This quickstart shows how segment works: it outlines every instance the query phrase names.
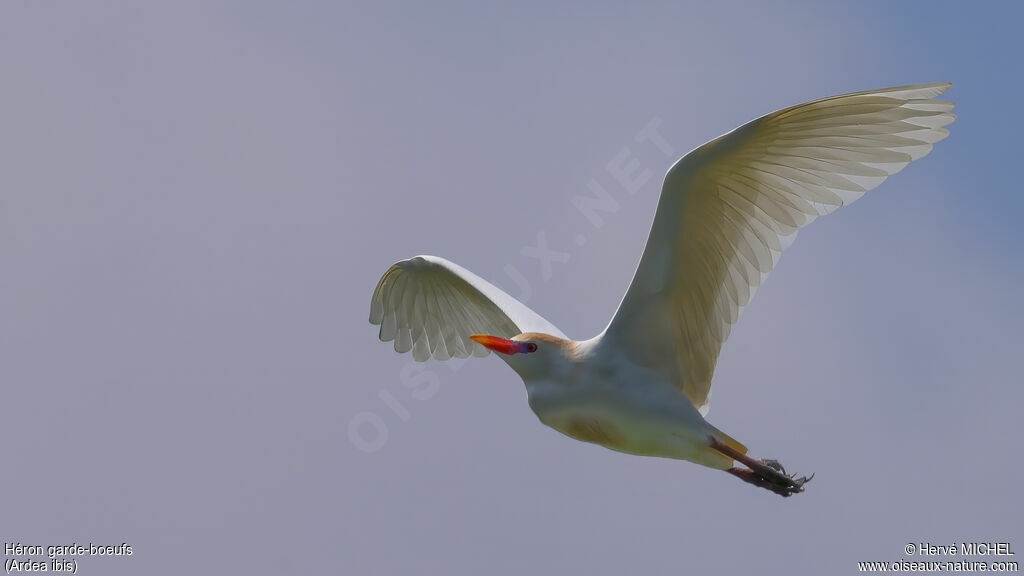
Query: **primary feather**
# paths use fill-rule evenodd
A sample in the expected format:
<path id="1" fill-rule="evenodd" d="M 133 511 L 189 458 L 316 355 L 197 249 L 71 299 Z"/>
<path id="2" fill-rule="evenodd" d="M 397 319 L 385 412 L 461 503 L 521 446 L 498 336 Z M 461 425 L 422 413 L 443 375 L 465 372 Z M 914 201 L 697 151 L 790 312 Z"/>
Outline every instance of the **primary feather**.
<path id="1" fill-rule="evenodd" d="M 799 229 L 817 218 L 853 201 L 932 149 L 932 144 L 948 136 L 943 126 L 953 121 L 952 103 L 933 99 L 950 86 L 946 83 L 914 85 L 853 93 L 821 99 L 773 112 L 703 145 L 683 157 L 667 173 L 654 223 L 634 278 L 603 336 L 611 344 L 620 344 L 633 361 L 660 372 L 705 413 L 717 357 L 733 325 Z"/>
<path id="2" fill-rule="evenodd" d="M 381 277 L 371 299 L 370 323 L 381 326 L 379 336 L 381 341 L 393 341 L 396 352 L 402 353 L 412 351 L 415 360 L 424 361 L 432 356 L 440 361 L 453 357 L 486 356 L 490 351 L 468 337 L 482 333 L 509 338 L 524 332 L 540 332 L 564 338 L 564 334 L 549 322 L 513 297 L 457 264 L 436 256 L 421 255 L 395 263 Z"/>

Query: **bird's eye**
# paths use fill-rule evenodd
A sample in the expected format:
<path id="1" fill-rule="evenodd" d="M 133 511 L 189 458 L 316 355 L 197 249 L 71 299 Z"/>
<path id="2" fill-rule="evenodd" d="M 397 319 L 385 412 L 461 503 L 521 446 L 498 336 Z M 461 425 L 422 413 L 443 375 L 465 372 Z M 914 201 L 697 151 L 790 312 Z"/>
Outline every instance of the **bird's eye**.
<path id="1" fill-rule="evenodd" d="M 536 351 L 537 349 L 537 345 L 533 343 L 528 343 L 526 349 L 527 353 L 532 353 Z"/>

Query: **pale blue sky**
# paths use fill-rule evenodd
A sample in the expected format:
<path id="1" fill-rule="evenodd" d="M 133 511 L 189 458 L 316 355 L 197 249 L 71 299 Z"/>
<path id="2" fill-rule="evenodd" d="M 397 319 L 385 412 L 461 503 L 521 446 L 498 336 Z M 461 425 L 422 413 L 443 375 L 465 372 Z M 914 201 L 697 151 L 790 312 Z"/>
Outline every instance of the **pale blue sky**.
<path id="1" fill-rule="evenodd" d="M 356 4 L 299 2 L 177 2 L 164 4 L 11 2 L 0 5 L 0 188 L 0 334 L 5 480 L 0 540 L 33 544 L 130 543 L 132 558 L 81 558 L 79 573 L 608 574 L 853 573 L 858 560 L 900 560 L 907 542 L 1009 541 L 1021 549 L 1020 356 L 1023 197 L 1018 184 L 1021 4 L 952 2 L 635 4 L 561 2 Z M 733 332 L 720 357 L 709 420 L 762 455 L 817 477 L 804 494 L 785 500 L 691 463 L 627 456 L 567 439 L 535 420 L 517 376 L 495 358 L 417 365 L 380 342 L 366 320 L 373 285 L 391 262 L 420 253 L 440 254 L 517 293 L 511 270 L 528 284 L 529 303 L 574 338 L 590 337 L 604 327 L 632 275 L 656 205 L 661 175 L 674 159 L 633 138 L 651 119 L 680 153 L 773 109 L 822 96 L 889 85 L 950 80 L 958 118 L 936 150 L 854 204 L 804 230 Z M 596 229 L 571 204 L 595 179 L 621 206 Z M 654 178 L 632 196 L 604 168 L 624 147 Z M 569 260 L 553 263 L 549 280 L 523 251 L 540 234 Z M 376 450 L 360 450 L 348 430 L 354 418 L 374 418 L 388 433 L 360 428 Z"/>

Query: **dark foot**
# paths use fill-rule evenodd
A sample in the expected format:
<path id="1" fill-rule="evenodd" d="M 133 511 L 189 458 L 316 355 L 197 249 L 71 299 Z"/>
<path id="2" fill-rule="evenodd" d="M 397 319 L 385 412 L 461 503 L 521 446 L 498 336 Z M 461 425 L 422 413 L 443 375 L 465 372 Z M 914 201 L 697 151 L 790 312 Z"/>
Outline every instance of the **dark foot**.
<path id="1" fill-rule="evenodd" d="M 813 474 L 809 477 L 798 477 L 794 475 L 787 474 L 784 467 L 776 460 L 766 459 L 756 460 L 712 438 L 711 447 L 727 456 L 744 464 L 747 468 L 734 467 L 726 470 L 731 474 L 747 482 L 769 490 L 784 497 L 790 496 L 803 491 L 803 486 L 813 478 Z"/>
<path id="2" fill-rule="evenodd" d="M 746 482 L 771 491 L 784 497 L 788 497 L 794 494 L 802 492 L 804 484 L 810 481 L 814 476 L 797 478 L 794 476 L 779 474 L 780 477 L 773 477 L 769 475 L 763 475 L 751 469 L 734 467 L 726 471 Z"/>

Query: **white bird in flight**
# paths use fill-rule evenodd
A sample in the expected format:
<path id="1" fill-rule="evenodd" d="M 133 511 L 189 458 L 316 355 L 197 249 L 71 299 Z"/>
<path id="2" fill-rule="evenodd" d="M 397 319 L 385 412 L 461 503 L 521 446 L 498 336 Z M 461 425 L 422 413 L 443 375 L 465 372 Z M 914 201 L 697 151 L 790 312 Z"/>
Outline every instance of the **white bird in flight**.
<path id="1" fill-rule="evenodd" d="M 417 256 L 394 264 L 384 273 L 373 293 L 369 321 L 380 326 L 380 341 L 393 341 L 396 352 L 411 352 L 417 361 L 487 355 L 491 349 L 523 378 L 530 406 L 541 422 L 570 437 L 626 453 L 687 460 L 724 471 L 785 497 L 802 491 L 809 478 L 788 474 L 777 461 L 749 457 L 746 447 L 705 420 L 712 377 L 720 349 L 743 310 L 800 228 L 857 198 L 932 149 L 932 144 L 949 135 L 944 126 L 954 121 L 953 102 L 932 100 L 951 85 L 937 83 L 895 87 L 834 96 L 782 109 L 748 123 L 691 151 L 669 168 L 645 250 L 620 305 L 604 331 L 589 340 L 573 340 L 524 304 L 462 267 L 436 256 Z"/>

